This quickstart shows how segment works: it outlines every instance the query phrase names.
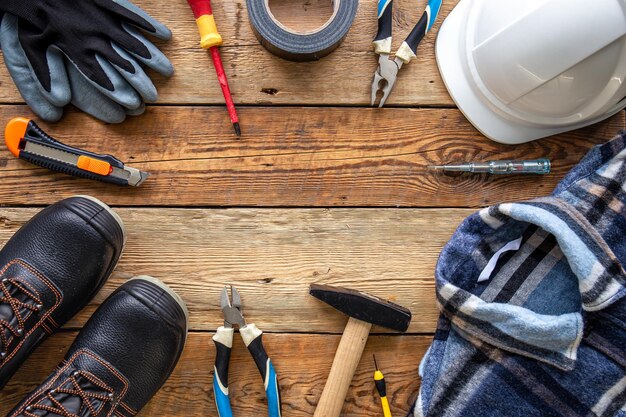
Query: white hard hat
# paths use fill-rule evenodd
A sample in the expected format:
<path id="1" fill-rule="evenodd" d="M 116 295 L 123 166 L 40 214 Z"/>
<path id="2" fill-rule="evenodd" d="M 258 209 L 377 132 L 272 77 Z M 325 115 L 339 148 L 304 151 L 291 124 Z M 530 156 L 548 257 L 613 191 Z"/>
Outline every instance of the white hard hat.
<path id="1" fill-rule="evenodd" d="M 445 84 L 457 105 L 474 126 L 486 136 L 498 142 L 513 144 L 522 143 L 593 124 L 614 115 L 626 106 L 626 0 L 461 0 L 443 24 L 439 32 L 436 48 L 437 61 Z"/>

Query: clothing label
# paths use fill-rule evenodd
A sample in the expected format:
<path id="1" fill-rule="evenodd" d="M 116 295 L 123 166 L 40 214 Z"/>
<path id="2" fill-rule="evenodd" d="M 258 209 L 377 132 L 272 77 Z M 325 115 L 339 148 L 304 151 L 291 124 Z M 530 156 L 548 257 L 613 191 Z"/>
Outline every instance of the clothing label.
<path id="1" fill-rule="evenodd" d="M 495 268 L 499 259 L 505 252 L 512 251 L 516 251 L 520 248 L 522 241 L 522 236 L 517 239 L 509 242 L 505 245 L 493 255 L 479 276 L 478 281 L 479 283 L 490 279 L 491 275 Z"/>

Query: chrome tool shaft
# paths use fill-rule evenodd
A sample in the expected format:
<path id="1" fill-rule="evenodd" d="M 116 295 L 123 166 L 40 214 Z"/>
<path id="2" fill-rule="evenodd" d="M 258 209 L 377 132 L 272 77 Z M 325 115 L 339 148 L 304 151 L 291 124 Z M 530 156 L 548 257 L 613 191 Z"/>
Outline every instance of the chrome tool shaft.
<path id="1" fill-rule="evenodd" d="M 509 160 L 493 161 L 446 165 L 437 165 L 429 166 L 428 168 L 440 171 L 461 172 L 481 173 L 500 174 L 548 174 L 551 169 L 551 164 L 549 159 L 538 159 L 536 160 L 519 161 Z"/>

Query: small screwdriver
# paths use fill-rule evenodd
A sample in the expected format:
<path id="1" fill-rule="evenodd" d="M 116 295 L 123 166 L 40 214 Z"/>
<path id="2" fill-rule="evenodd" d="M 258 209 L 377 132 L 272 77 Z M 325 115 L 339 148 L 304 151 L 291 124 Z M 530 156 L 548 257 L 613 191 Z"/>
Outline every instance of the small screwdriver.
<path id="1" fill-rule="evenodd" d="M 375 355 L 372 356 L 374 357 L 375 369 L 374 378 L 376 387 L 381 399 L 381 403 L 383 410 L 384 417 L 392 417 L 387 397 L 386 388 L 386 384 L 383 373 L 379 369 L 377 364 Z"/>
<path id="2" fill-rule="evenodd" d="M 504 174 L 546 174 L 550 173 L 551 167 L 550 159 L 543 159 L 520 161 L 510 160 L 492 161 L 460 164 L 452 165 L 432 165 L 427 168 L 440 171 L 464 172 L 479 173 Z"/>
<path id="3" fill-rule="evenodd" d="M 237 136 L 241 136 L 241 131 L 238 117 L 232 97 L 223 65 L 218 47 L 223 43 L 222 38 L 217 29 L 211 6 L 210 0 L 187 0 L 194 14 L 201 38 L 201 48 L 209 50 L 213 61 L 226 104 L 230 118 Z"/>

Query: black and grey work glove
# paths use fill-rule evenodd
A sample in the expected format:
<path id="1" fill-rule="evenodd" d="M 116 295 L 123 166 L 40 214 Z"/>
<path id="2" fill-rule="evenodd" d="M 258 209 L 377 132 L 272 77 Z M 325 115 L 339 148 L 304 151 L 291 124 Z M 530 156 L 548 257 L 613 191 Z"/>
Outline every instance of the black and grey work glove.
<path id="1" fill-rule="evenodd" d="M 26 101 L 41 118 L 48 120 L 58 120 L 62 114 L 62 108 L 70 102 L 85 111 L 107 122 L 120 122 L 129 114 L 137 114 L 143 111 L 144 103 L 157 100 L 156 88 L 142 67 L 147 66 L 166 76 L 173 74 L 172 64 L 159 49 L 142 35 L 141 30 L 160 39 L 169 39 L 172 33 L 163 25 L 136 6 L 126 0 L 0 0 L 0 11 L 6 12 L 0 24 L 0 40 L 6 65 L 20 92 Z"/>

